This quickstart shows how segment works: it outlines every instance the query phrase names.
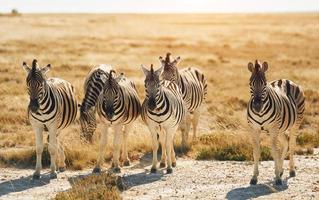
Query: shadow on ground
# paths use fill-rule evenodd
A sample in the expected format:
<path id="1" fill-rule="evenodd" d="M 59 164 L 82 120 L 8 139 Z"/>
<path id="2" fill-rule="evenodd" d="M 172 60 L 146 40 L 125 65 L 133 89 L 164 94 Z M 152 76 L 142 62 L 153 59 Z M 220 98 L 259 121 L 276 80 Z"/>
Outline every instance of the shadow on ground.
<path id="1" fill-rule="evenodd" d="M 44 174 L 42 174 L 40 179 L 38 180 L 34 180 L 32 179 L 32 175 L 27 177 L 23 177 L 16 179 L 7 181 L 0 183 L 0 196 L 6 195 L 13 192 L 19 192 L 30 189 L 30 188 L 39 187 L 46 185 L 50 183 L 50 174 L 48 173 Z"/>
<path id="2" fill-rule="evenodd" d="M 283 185 L 281 186 L 277 186 L 273 185 L 273 182 L 269 182 L 264 184 L 260 184 L 252 186 L 236 188 L 228 192 L 226 196 L 226 199 L 232 200 L 233 199 L 239 200 L 243 200 L 255 198 L 268 195 L 272 193 L 280 192 L 285 190 L 288 189 L 288 185 L 287 184 L 288 179 L 287 177 L 284 181 L 283 179 Z"/>

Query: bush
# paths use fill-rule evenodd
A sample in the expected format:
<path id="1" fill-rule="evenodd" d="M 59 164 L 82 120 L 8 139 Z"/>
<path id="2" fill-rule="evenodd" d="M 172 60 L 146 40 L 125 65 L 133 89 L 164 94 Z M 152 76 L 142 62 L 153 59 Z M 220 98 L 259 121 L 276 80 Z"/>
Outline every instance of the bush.
<path id="1" fill-rule="evenodd" d="M 314 147 L 314 148 L 318 148 L 319 146 L 319 136 L 318 134 L 314 134 L 303 132 L 305 133 L 300 134 L 297 138 L 296 140 L 298 145 L 303 146 L 310 145 Z"/>
<path id="2" fill-rule="evenodd" d="M 196 157 L 197 160 L 209 160 L 214 159 L 212 160 L 227 161 L 231 160 L 234 161 L 244 161 L 253 160 L 253 155 L 252 148 L 250 145 L 246 144 L 234 144 L 232 145 L 228 145 L 224 147 L 219 147 L 215 148 L 213 147 L 200 149 Z M 261 146 L 261 156 L 260 160 L 264 161 L 267 160 L 272 160 L 271 152 L 270 148 L 263 146 Z"/>
<path id="3" fill-rule="evenodd" d="M 99 175 L 90 175 L 84 178 L 79 178 L 72 183 L 72 188 L 66 191 L 58 193 L 55 198 L 55 200 L 106 200 L 110 199 L 114 200 L 121 199 L 120 195 L 120 191 L 124 190 L 124 185 L 121 178 L 113 174 L 103 174 Z"/>

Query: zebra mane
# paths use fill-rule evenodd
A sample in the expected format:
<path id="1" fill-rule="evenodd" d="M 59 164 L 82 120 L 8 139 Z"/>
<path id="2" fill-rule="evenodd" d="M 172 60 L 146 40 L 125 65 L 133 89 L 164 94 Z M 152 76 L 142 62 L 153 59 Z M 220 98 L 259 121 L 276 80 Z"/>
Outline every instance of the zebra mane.
<path id="1" fill-rule="evenodd" d="M 105 83 L 105 86 L 111 87 L 112 88 L 117 87 L 118 84 L 116 80 L 113 76 L 113 74 L 117 73 L 112 69 L 113 70 L 110 70 L 109 74 L 108 79 Z"/>
<path id="2" fill-rule="evenodd" d="M 258 60 L 255 60 L 255 62 L 254 69 L 250 78 L 250 82 L 257 80 L 263 80 L 261 81 L 266 82 L 266 79 L 265 72 L 260 63 Z"/>
<path id="3" fill-rule="evenodd" d="M 37 59 L 34 59 L 32 62 L 32 66 L 28 76 L 29 81 L 31 79 L 36 79 L 37 81 L 41 81 L 46 79 L 46 77 L 44 73 L 42 73 L 39 67 Z"/>

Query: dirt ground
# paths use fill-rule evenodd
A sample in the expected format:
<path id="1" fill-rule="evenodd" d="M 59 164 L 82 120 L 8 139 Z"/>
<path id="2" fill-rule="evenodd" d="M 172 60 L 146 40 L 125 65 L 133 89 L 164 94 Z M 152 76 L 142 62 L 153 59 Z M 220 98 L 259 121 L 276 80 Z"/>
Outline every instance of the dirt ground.
<path id="1" fill-rule="evenodd" d="M 260 163 L 260 172 L 259 181 L 256 186 L 250 186 L 249 182 L 252 172 L 252 167 L 251 163 L 245 162 L 219 161 L 202 161 L 178 159 L 177 166 L 174 170 L 173 174 L 166 175 L 164 170 L 160 169 L 157 174 L 150 174 L 150 156 L 146 156 L 139 162 L 134 163 L 131 167 L 124 168 L 120 174 L 127 189 L 122 194 L 123 199 L 220 199 L 307 199 L 319 199 L 319 152 L 317 148 L 313 156 L 296 156 L 297 177 L 289 178 L 288 169 L 288 161 L 285 161 L 285 172 L 283 176 L 283 186 L 274 186 L 273 182 L 274 172 L 273 161 L 265 161 Z M 58 179 L 54 180 L 49 179 L 48 169 L 40 180 L 33 181 L 31 178 L 34 170 L 28 169 L 2 168 L 0 178 L 0 199 L 31 199 L 50 199 L 54 197 L 57 192 L 66 190 L 71 187 L 72 182 L 75 177 L 90 175 L 91 169 L 79 171 L 68 171 L 58 174 Z"/>

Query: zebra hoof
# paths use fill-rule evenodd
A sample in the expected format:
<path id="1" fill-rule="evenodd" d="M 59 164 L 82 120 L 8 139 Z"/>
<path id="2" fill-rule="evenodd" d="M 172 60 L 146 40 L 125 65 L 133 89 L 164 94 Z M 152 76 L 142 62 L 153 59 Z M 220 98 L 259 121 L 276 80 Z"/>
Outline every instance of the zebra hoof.
<path id="1" fill-rule="evenodd" d="M 161 162 L 160 164 L 160 168 L 165 168 L 166 166 L 165 162 Z"/>
<path id="2" fill-rule="evenodd" d="M 50 179 L 57 179 L 57 173 L 55 172 L 51 172 L 50 175 Z"/>
<path id="3" fill-rule="evenodd" d="M 256 185 L 257 183 L 257 179 L 253 178 L 250 180 L 250 185 Z"/>
<path id="4" fill-rule="evenodd" d="M 59 167 L 59 172 L 64 172 L 66 169 L 66 167 Z"/>
<path id="5" fill-rule="evenodd" d="M 173 169 L 171 168 L 167 168 L 167 174 L 172 174 L 173 173 Z"/>
<path id="6" fill-rule="evenodd" d="M 172 162 L 172 167 L 176 167 L 176 162 Z"/>
<path id="7" fill-rule="evenodd" d="M 34 179 L 32 180 L 39 180 L 40 178 L 40 174 L 36 173 L 34 173 L 32 178 Z"/>
<path id="8" fill-rule="evenodd" d="M 276 179 L 275 184 L 278 185 L 282 185 L 282 180 L 280 179 Z"/>
<path id="9" fill-rule="evenodd" d="M 130 166 L 130 162 L 131 161 L 127 160 L 125 161 L 124 161 L 123 165 L 126 166 Z"/>
<path id="10" fill-rule="evenodd" d="M 111 170 L 115 173 L 121 173 L 121 171 L 120 167 L 115 167 Z"/>
<path id="11" fill-rule="evenodd" d="M 155 168 L 151 168 L 151 174 L 156 174 L 157 173 L 157 169 Z"/>
<path id="12" fill-rule="evenodd" d="M 290 176 L 291 177 L 295 177 L 296 175 L 296 174 L 295 170 L 292 170 L 289 172 Z"/>
<path id="13" fill-rule="evenodd" d="M 97 167 L 96 166 L 93 170 L 93 173 L 99 173 L 97 174 L 101 173 L 101 168 Z"/>

